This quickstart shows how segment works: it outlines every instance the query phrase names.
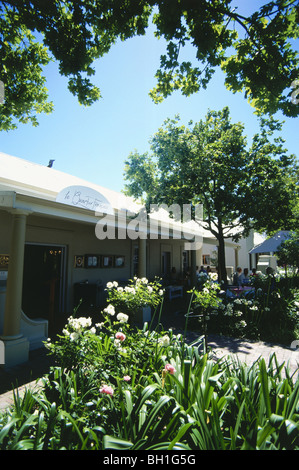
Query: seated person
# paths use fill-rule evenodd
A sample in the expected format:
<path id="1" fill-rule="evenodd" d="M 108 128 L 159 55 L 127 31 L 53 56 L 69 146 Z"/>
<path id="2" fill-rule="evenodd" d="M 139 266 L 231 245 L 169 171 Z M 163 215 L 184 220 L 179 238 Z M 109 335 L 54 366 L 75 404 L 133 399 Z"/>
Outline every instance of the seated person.
<path id="1" fill-rule="evenodd" d="M 233 285 L 236 286 L 241 286 L 240 276 L 242 272 L 242 268 L 241 267 L 237 267 L 237 269 L 233 277 Z"/>
<path id="2" fill-rule="evenodd" d="M 250 281 L 248 273 L 248 268 L 244 268 L 244 269 L 243 273 L 239 276 L 239 280 L 242 286 L 243 285 L 248 285 Z"/>
<path id="3" fill-rule="evenodd" d="M 207 272 L 202 265 L 200 271 L 199 269 L 199 274 L 202 273 L 207 274 Z"/>

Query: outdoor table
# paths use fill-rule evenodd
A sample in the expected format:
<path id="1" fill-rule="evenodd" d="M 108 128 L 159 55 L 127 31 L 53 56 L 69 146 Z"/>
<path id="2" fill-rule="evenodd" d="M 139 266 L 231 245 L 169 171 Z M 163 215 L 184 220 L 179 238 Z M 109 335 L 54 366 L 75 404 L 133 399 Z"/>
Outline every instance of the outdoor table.
<path id="1" fill-rule="evenodd" d="M 233 287 L 228 289 L 238 297 L 242 294 L 248 293 L 254 291 L 255 289 L 254 287 L 250 286 L 246 286 L 242 287 Z"/>

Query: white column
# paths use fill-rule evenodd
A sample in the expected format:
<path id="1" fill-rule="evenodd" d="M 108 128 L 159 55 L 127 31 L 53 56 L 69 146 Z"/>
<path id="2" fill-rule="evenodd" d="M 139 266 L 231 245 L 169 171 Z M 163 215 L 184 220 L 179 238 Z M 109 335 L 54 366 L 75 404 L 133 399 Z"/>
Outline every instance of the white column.
<path id="1" fill-rule="evenodd" d="M 26 337 L 25 339 L 20 330 L 22 302 L 23 271 L 26 228 L 26 220 L 28 212 L 17 210 L 13 212 L 13 224 L 9 257 L 8 275 L 5 307 L 4 320 L 3 335 L 0 339 L 4 342 L 5 350 L 5 366 L 12 366 L 27 361 L 29 352 L 29 343 Z"/>

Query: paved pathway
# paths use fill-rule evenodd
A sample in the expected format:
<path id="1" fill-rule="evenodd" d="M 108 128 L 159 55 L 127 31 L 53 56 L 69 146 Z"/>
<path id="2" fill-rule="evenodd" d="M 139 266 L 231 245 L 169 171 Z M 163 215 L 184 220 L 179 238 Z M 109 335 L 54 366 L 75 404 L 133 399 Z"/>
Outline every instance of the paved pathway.
<path id="1" fill-rule="evenodd" d="M 20 395 L 22 395 L 25 389 L 29 387 L 33 389 L 38 386 L 38 382 L 41 377 L 48 372 L 51 364 L 52 364 L 52 360 L 48 355 L 48 351 L 44 348 L 39 350 L 30 352 L 29 361 L 23 364 L 7 369 L 0 368 L 0 411 L 13 404 L 13 396 L 14 394 L 13 389 L 18 390 Z"/>
<path id="2" fill-rule="evenodd" d="M 250 366 L 254 362 L 263 357 L 265 360 L 267 365 L 271 356 L 275 354 L 276 357 L 279 364 L 283 364 L 289 368 L 291 374 L 295 374 L 295 380 L 298 376 L 299 360 L 299 350 L 294 348 L 278 345 L 266 343 L 262 341 L 257 342 L 245 340 L 223 337 L 219 337 L 211 335 L 208 339 L 208 345 L 216 355 L 218 357 L 222 357 L 225 355 L 237 356 L 240 360 Z"/>

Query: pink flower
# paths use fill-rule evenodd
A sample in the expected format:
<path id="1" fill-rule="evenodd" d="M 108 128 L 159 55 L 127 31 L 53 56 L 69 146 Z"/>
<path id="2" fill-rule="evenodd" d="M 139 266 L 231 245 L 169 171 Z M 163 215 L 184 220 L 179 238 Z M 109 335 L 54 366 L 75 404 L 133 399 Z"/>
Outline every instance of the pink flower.
<path id="1" fill-rule="evenodd" d="M 124 333 L 120 332 L 119 332 L 115 334 L 115 338 L 121 340 L 119 341 L 124 341 L 126 337 Z"/>
<path id="2" fill-rule="evenodd" d="M 170 364 L 166 364 L 165 367 L 164 371 L 165 370 L 169 372 L 169 373 L 173 375 L 176 371 L 176 369 Z"/>
<path id="3" fill-rule="evenodd" d="M 100 393 L 107 394 L 112 396 L 114 392 L 113 388 L 112 387 L 107 385 L 103 385 L 100 389 Z"/>
<path id="4" fill-rule="evenodd" d="M 123 380 L 127 382 L 129 382 L 131 379 L 131 377 L 127 375 L 123 377 Z"/>

